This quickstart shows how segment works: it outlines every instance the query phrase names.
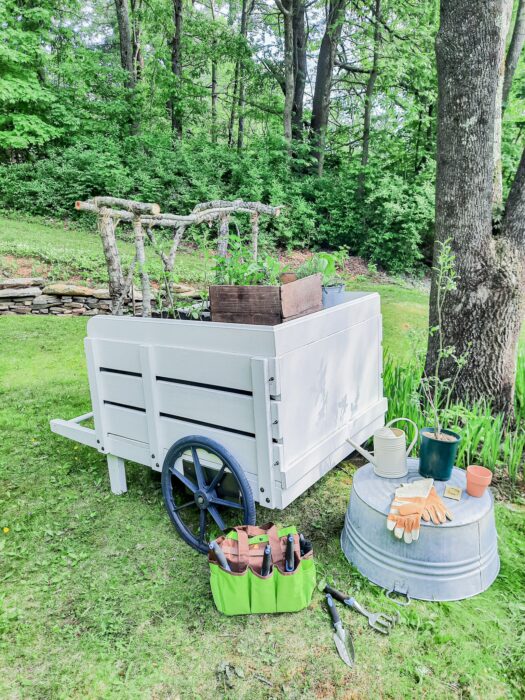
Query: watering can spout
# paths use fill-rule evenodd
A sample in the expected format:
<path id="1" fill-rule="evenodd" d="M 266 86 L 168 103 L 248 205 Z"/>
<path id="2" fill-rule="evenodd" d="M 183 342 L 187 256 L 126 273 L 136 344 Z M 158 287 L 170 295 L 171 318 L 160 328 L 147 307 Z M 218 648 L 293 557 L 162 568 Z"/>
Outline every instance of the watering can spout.
<path id="1" fill-rule="evenodd" d="M 349 438 L 346 438 L 347 442 L 365 458 L 369 462 L 376 465 L 376 461 L 373 455 Z"/>

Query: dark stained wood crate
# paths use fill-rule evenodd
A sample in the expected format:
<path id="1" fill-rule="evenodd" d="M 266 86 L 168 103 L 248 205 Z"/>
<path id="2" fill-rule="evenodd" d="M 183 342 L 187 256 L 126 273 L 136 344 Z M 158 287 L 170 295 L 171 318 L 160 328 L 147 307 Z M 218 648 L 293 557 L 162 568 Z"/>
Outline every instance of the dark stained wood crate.
<path id="1" fill-rule="evenodd" d="M 321 274 L 316 274 L 279 286 L 260 286 L 214 285 L 210 286 L 210 308 L 212 321 L 264 325 L 275 325 L 322 309 L 322 297 Z"/>

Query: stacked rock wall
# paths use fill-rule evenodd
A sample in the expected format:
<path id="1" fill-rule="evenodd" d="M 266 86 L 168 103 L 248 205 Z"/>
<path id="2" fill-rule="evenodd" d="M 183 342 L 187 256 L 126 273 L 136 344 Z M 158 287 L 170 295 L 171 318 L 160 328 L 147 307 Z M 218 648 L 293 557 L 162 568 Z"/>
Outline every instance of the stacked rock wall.
<path id="1" fill-rule="evenodd" d="M 108 289 L 95 289 L 74 284 L 62 283 L 47 284 L 43 278 L 15 278 L 13 279 L 0 279 L 0 315 L 31 314 L 54 315 L 82 315 L 89 316 L 111 313 L 110 297 Z M 138 289 L 135 293 L 135 305 L 130 301 L 124 304 L 123 312 L 141 314 L 141 295 Z"/>

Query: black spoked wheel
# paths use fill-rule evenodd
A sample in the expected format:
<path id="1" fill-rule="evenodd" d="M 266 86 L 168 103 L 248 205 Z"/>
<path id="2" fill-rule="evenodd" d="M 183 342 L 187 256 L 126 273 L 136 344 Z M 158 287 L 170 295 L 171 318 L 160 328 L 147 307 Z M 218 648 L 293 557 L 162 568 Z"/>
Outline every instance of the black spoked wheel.
<path id="1" fill-rule="evenodd" d="M 162 489 L 167 511 L 175 527 L 186 543 L 204 553 L 208 551 L 208 543 L 232 526 L 255 523 L 255 504 L 250 486 L 243 471 L 236 459 L 220 444 L 206 437 L 188 436 L 176 442 L 169 450 L 163 463 L 162 476 Z"/>

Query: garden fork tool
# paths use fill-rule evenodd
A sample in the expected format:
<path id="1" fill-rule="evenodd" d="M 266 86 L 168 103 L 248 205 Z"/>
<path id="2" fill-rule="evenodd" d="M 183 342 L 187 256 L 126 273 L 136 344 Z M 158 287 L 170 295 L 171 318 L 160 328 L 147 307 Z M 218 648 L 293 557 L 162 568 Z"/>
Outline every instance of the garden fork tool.
<path id="1" fill-rule="evenodd" d="M 391 615 L 380 613 L 372 613 L 368 611 L 353 598 L 345 595 L 327 585 L 324 587 L 324 592 L 331 595 L 335 599 L 354 609 L 362 615 L 367 617 L 369 625 L 375 630 L 383 634 L 389 634 L 392 628 L 399 620 L 399 614 Z"/>

